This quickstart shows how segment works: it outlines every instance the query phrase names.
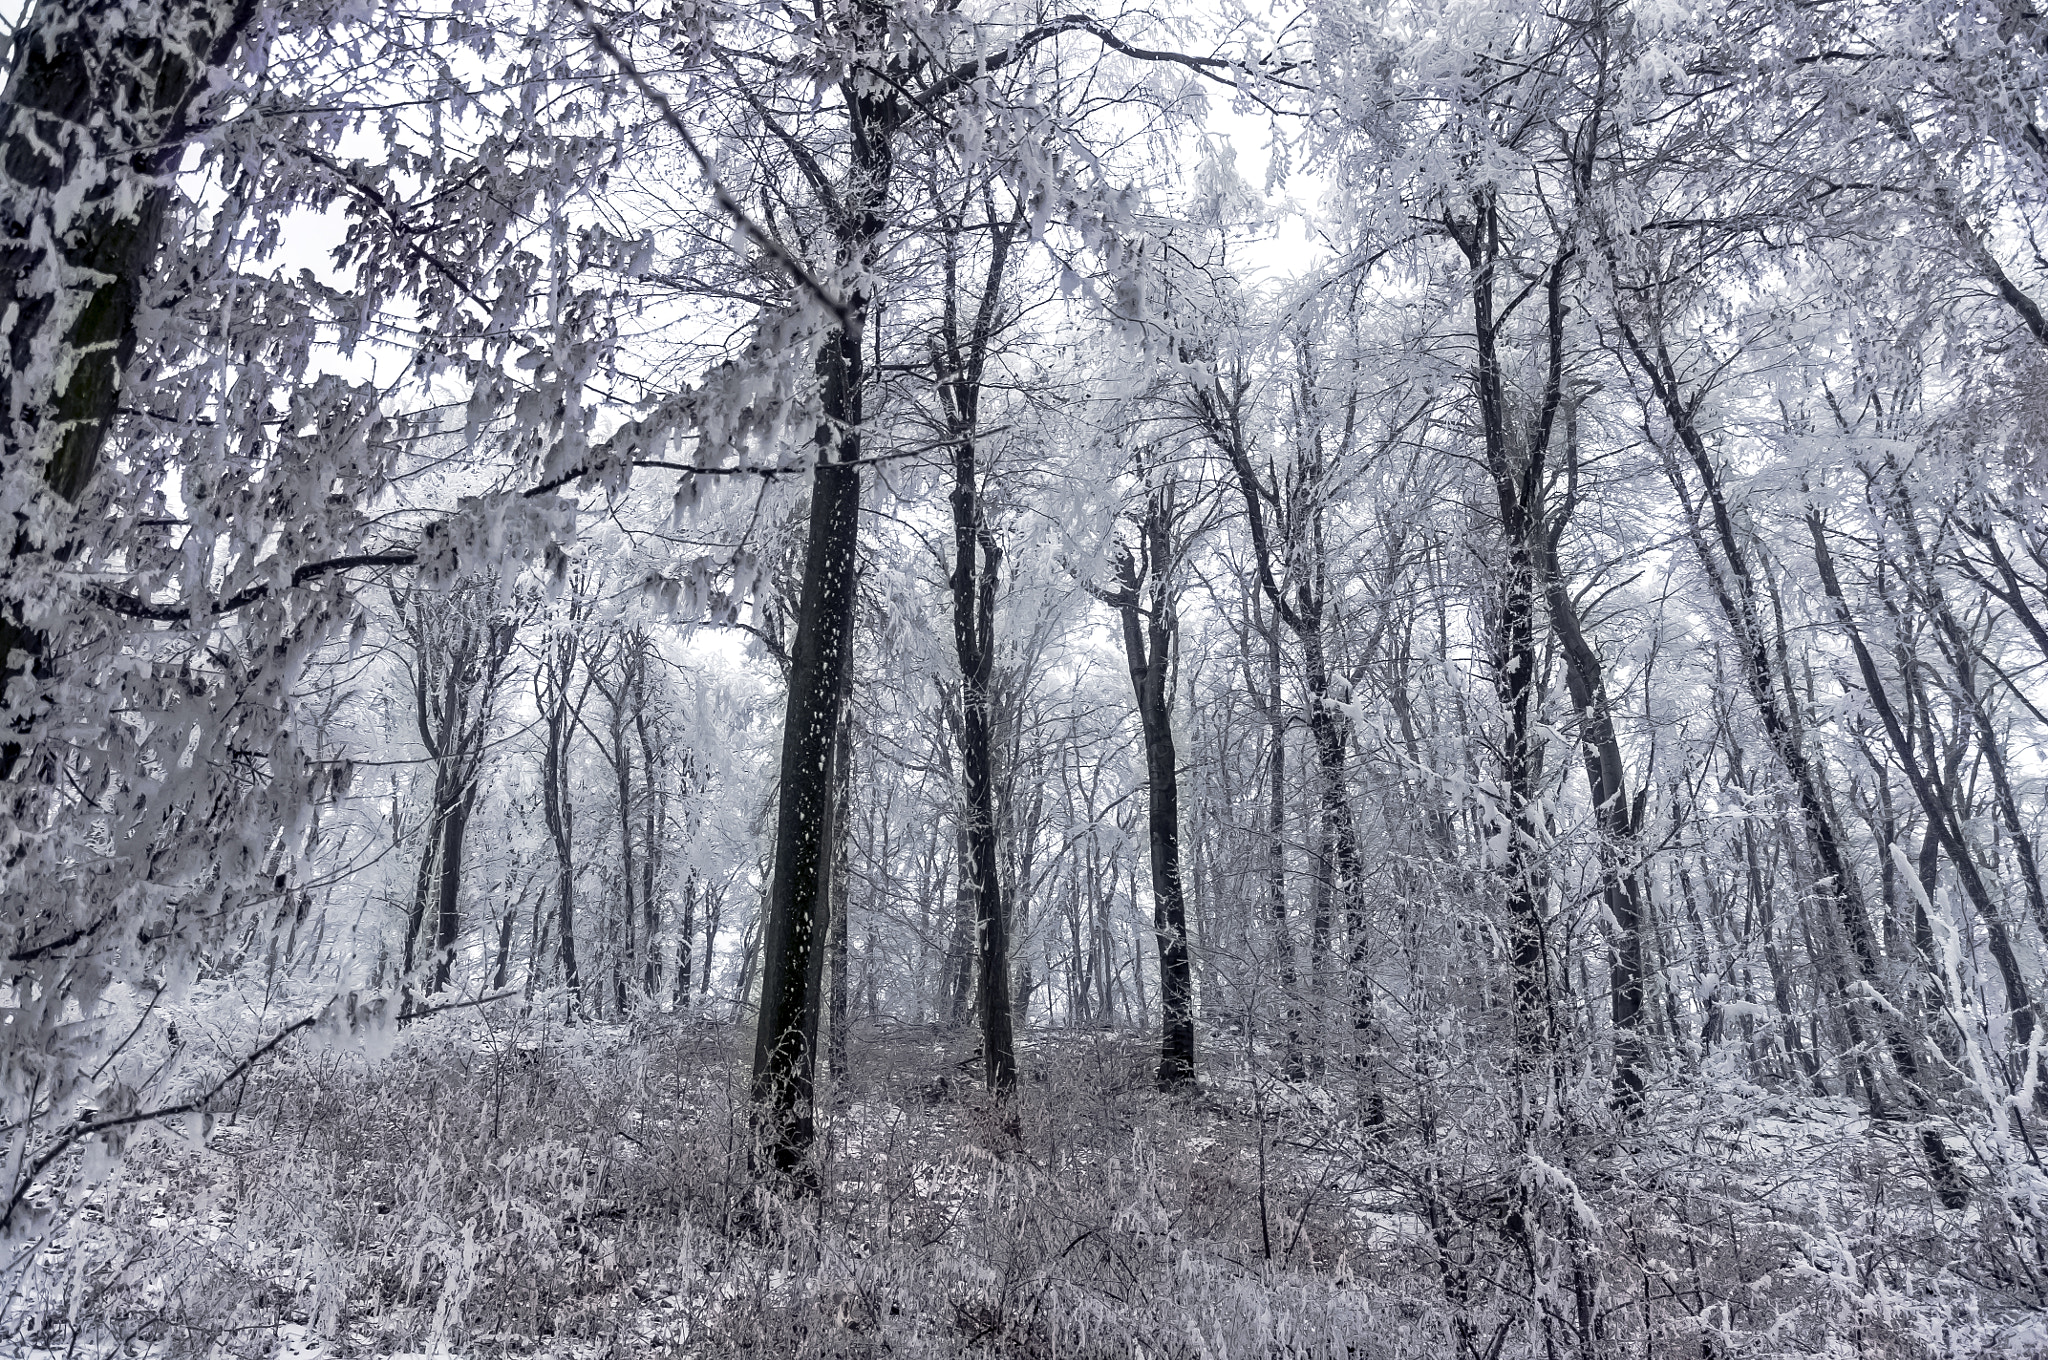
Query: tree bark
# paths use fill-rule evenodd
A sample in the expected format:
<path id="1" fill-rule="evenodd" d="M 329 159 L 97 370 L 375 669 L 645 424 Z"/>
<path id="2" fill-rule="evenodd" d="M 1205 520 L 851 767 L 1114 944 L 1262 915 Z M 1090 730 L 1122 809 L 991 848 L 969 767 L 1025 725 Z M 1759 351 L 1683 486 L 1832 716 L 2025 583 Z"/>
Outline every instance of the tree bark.
<path id="1" fill-rule="evenodd" d="M 178 164 L 210 72 L 225 62 L 254 19 L 257 0 L 39 0 L 15 36 L 13 65 L 0 108 L 0 314 L 7 324 L 6 401 L 0 408 L 0 520 L 14 526 L 5 591 L 0 594 L 0 694 L 8 729 L 0 748 L 0 781 L 11 777 L 29 746 L 53 679 L 43 613 L 63 597 L 50 590 L 49 574 L 68 552 L 70 517 L 99 468 L 126 370 L 134 357 L 145 281 L 152 275 Z M 25 696 L 11 683 L 25 671 L 35 680 Z"/>
<path id="2" fill-rule="evenodd" d="M 753 1065 L 752 1090 L 758 1168 L 792 1176 L 803 1167 L 814 1138 L 815 1045 L 824 955 L 822 934 L 828 924 L 830 756 L 837 742 L 842 674 L 850 659 L 861 490 L 859 459 L 864 360 L 861 327 L 856 323 L 829 338 L 819 362 L 825 419 L 819 430 L 820 459 L 815 472 L 802 591 L 798 607 L 783 739 L 773 868 L 762 945 L 762 987 Z"/>
<path id="3" fill-rule="evenodd" d="M 1540 797 L 1541 749 L 1536 604 L 1543 587 L 1542 557 L 1547 545 L 1543 501 L 1547 459 L 1562 400 L 1564 273 L 1572 253 L 1568 246 L 1546 268 L 1542 397 L 1532 422 L 1514 421 L 1498 346 L 1507 320 L 1497 309 L 1494 291 L 1503 257 L 1497 204 L 1489 191 L 1475 195 L 1473 217 L 1446 223 L 1468 262 L 1477 363 L 1475 375 L 1487 469 L 1495 491 L 1505 558 L 1501 565 L 1489 622 L 1495 687 L 1508 723 L 1499 776 L 1500 798 L 1492 833 L 1501 847 L 1493 863 L 1505 896 L 1512 963 L 1516 1045 L 1525 1076 L 1548 1085 L 1557 1036 L 1544 914 L 1549 879 L 1541 851 Z M 1548 1101 L 1548 1091 L 1523 1090 L 1524 1102 Z M 1534 1118 L 1534 1106 L 1525 1103 L 1524 1118 Z"/>
<path id="4" fill-rule="evenodd" d="M 1177 754 L 1171 724 L 1171 682 L 1176 624 L 1172 573 L 1177 554 L 1172 538 L 1176 487 L 1163 473 L 1147 470 L 1162 483 L 1148 487 L 1141 529 L 1144 563 L 1127 550 L 1118 559 L 1119 589 L 1112 599 L 1119 610 L 1127 660 L 1143 734 L 1147 781 L 1147 832 L 1159 960 L 1162 1026 L 1157 1082 L 1162 1091 L 1175 1092 L 1190 1089 L 1196 1080 L 1194 1001 L 1180 846 Z"/>
<path id="5" fill-rule="evenodd" d="M 1649 1055 L 1643 1032 L 1642 881 L 1638 840 L 1643 802 L 1631 800 L 1602 659 L 1585 635 L 1579 613 L 1560 566 L 1559 541 L 1576 503 L 1577 437 L 1568 416 L 1565 449 L 1570 493 L 1543 533 L 1542 574 L 1552 633 L 1564 654 L 1567 688 L 1579 722 L 1580 747 L 1598 834 L 1602 897 L 1613 936 L 1610 948 L 1610 1016 L 1615 1038 L 1614 1107 L 1629 1116 L 1639 1113 L 1648 1073 Z"/>
<path id="6" fill-rule="evenodd" d="M 995 624 L 1003 553 L 982 507 L 977 460 L 982 381 L 995 330 L 1009 250 L 1024 218 L 1021 198 L 1006 222 L 990 214 L 990 260 L 972 322 L 963 336 L 956 260 L 964 224 L 950 219 L 944 242 L 944 288 L 937 380 L 953 456 L 954 483 L 950 498 L 954 533 L 954 559 L 950 576 L 955 650 L 962 677 L 958 735 L 964 796 L 963 819 L 968 853 L 962 867 L 972 875 L 977 996 L 985 1083 L 1000 1101 L 1013 1094 L 1016 1079 L 1009 953 L 1010 924 L 998 860 L 993 764 Z"/>

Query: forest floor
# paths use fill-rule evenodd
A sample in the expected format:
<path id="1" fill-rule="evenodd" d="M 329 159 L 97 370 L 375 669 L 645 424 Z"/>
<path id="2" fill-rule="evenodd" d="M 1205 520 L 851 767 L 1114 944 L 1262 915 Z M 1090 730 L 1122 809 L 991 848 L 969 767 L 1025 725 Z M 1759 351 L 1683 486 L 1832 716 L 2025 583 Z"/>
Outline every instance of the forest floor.
<path id="1" fill-rule="evenodd" d="M 1348 1081 L 1284 1082 L 1242 1037 L 1212 1035 L 1200 1094 L 1167 1098 L 1151 1090 L 1149 1048 L 1135 1038 L 1065 1031 L 1025 1035 L 1014 1118 L 997 1118 L 973 1080 L 972 1039 L 921 1029 L 856 1031 L 851 1071 L 823 1116 L 821 1190 L 794 1202 L 756 1187 L 747 1176 L 743 1036 L 728 1025 L 577 1026 L 474 1012 L 412 1026 L 377 1063 L 346 1047 L 282 1052 L 214 1119 L 138 1132 L 118 1159 L 87 1151 L 37 1241 L 17 1251 L 0 1320 L 0 1352 L 25 1357 L 94 1356 L 1057 1357 L 1900 1356 L 2048 1355 L 2033 1217 L 1978 1158 L 1971 1207 L 1942 1211 L 1915 1165 L 1910 1129 L 1873 1123 L 1851 1104 L 1698 1078 L 1656 1088 L 1642 1120 L 1518 1138 L 1477 1092 L 1499 1086 L 1453 1067 L 1400 1069 L 1381 1084 L 1390 1119 L 1375 1127 Z"/>

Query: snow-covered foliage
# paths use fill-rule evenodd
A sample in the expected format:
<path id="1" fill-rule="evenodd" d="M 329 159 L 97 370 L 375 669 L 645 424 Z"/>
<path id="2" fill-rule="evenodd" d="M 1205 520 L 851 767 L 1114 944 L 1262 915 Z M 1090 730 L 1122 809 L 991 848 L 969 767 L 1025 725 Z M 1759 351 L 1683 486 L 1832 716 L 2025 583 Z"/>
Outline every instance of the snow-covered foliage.
<path id="1" fill-rule="evenodd" d="M 0 119 L 0 516 L 13 527 L 0 595 L 0 1350 L 55 1355 L 2025 1356 L 2046 1353 L 2048 913 L 2038 846 L 2048 802 L 2044 20 L 1998 5 L 1327 0 L 1176 15 L 952 0 L 599 4 L 573 0 L 34 0 L 20 17 Z"/>

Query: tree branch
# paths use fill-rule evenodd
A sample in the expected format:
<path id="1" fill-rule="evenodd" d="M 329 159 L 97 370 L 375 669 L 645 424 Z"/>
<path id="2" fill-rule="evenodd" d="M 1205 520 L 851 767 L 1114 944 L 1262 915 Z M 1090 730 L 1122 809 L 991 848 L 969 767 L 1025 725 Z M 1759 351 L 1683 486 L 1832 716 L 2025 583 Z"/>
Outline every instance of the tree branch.
<path id="1" fill-rule="evenodd" d="M 715 204 L 733 220 L 750 241 L 777 262 L 799 287 L 832 315 L 843 331 L 853 323 L 850 309 L 818 280 L 806 266 L 749 215 L 742 205 L 729 193 L 710 162 L 664 93 L 655 87 L 615 43 L 608 31 L 598 20 L 587 0 L 577 0 L 577 7 L 597 47 L 614 62 L 656 110 L 664 123 L 676 133 L 712 189 Z"/>

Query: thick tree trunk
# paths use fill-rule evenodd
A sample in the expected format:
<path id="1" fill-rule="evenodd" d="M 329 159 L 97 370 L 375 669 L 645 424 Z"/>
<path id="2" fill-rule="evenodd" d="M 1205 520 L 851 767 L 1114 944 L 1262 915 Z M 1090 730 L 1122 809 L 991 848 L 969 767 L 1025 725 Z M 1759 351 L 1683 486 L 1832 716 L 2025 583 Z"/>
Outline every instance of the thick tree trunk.
<path id="1" fill-rule="evenodd" d="M 144 282 L 153 271 L 176 168 L 211 70 L 225 62 L 256 14 L 256 0 L 39 0 L 14 38 L 14 62 L 0 109 L 0 315 L 6 323 L 6 401 L 0 408 L 0 522 L 13 526 L 5 591 L 0 593 L 0 703 L 21 671 L 7 665 L 19 653 L 38 682 L 52 681 L 43 612 L 65 598 L 50 588 L 48 573 L 65 554 L 71 515 L 98 470 L 127 367 L 135 354 Z M 46 702 L 40 682 L 7 715 L 8 733 L 0 745 L 0 780 L 12 776 Z"/>
<path id="2" fill-rule="evenodd" d="M 416 965 L 419 941 L 435 904 L 440 858 L 445 841 L 444 828 L 449 810 L 440 786 L 445 782 L 445 775 L 437 775 L 434 799 L 422 839 L 421 857 L 416 870 L 413 899 L 408 911 L 407 926 L 402 953 L 403 972 L 409 986 Z"/>
<path id="3" fill-rule="evenodd" d="M 762 982 L 752 1080 L 758 1169 L 789 1175 L 801 1170 L 814 1138 L 815 1047 L 829 900 L 830 757 L 837 740 L 843 672 L 850 661 L 861 489 L 859 470 L 863 328 L 857 321 L 830 339 L 819 362 L 826 419 L 820 428 L 804 573 L 793 642 L 780 774 L 774 861 L 762 943 Z"/>
<path id="4" fill-rule="evenodd" d="M 956 1028 L 966 1021 L 972 1006 L 975 947 L 976 894 L 967 813 L 963 806 L 955 812 L 953 871 L 954 884 L 952 924 L 942 968 L 940 983 L 946 1023 Z"/>
<path id="5" fill-rule="evenodd" d="M 444 823 L 437 886 L 437 918 L 435 966 L 430 993 L 439 993 L 449 985 L 454 957 L 458 947 L 461 933 L 460 894 L 466 832 L 477 799 L 478 785 L 472 780 Z"/>

